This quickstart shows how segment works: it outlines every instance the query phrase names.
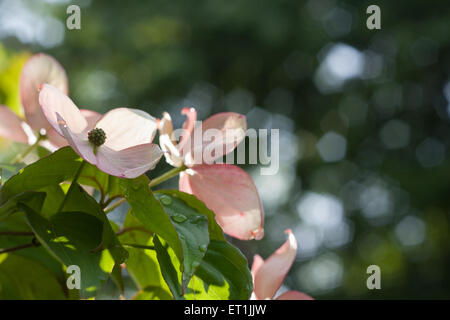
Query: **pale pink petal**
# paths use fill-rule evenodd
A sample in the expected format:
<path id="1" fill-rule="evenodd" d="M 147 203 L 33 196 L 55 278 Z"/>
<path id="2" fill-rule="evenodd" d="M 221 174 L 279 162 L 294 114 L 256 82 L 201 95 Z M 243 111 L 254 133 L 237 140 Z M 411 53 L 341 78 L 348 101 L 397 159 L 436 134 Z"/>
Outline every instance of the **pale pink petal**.
<path id="1" fill-rule="evenodd" d="M 39 53 L 31 57 L 24 66 L 20 78 L 20 97 L 24 110 L 26 119 L 28 123 L 35 131 L 43 128 L 48 130 L 50 126 L 43 114 L 39 105 L 39 95 L 38 88 L 43 83 L 47 83 L 56 87 L 65 94 L 68 94 L 68 82 L 66 74 L 61 65 L 52 57 L 45 54 Z"/>
<path id="2" fill-rule="evenodd" d="M 204 121 L 203 121 L 202 125 L 196 127 L 191 138 L 191 155 L 187 154 L 187 157 L 191 157 L 191 158 L 195 164 L 212 164 L 213 161 L 233 151 L 245 138 L 247 126 L 245 116 L 237 113 L 229 112 L 215 114 Z M 196 138 L 198 136 L 202 136 L 202 144 L 197 143 Z"/>
<path id="3" fill-rule="evenodd" d="M 87 132 L 77 133 L 72 132 L 70 128 L 67 124 L 64 118 L 58 113 L 56 115 L 59 127 L 61 132 L 68 142 L 71 147 L 85 160 L 91 164 L 96 165 L 97 161 L 96 157 L 93 151 L 93 146 L 89 142 L 87 138 Z"/>
<path id="4" fill-rule="evenodd" d="M 172 141 L 174 141 L 172 136 L 173 134 L 173 127 L 172 120 L 170 116 L 166 111 L 165 113 L 164 111 L 163 116 L 158 122 L 157 120 L 157 124 L 160 136 L 164 135 L 168 135 Z"/>
<path id="5" fill-rule="evenodd" d="M 187 117 L 186 121 L 184 122 L 182 127 L 183 131 L 180 137 L 180 147 L 179 145 L 180 150 L 182 150 L 185 144 L 189 143 L 190 137 L 191 136 L 194 129 L 195 123 L 197 119 L 197 113 L 195 109 L 196 108 L 183 108 L 181 112 L 181 114 L 186 115 Z"/>
<path id="6" fill-rule="evenodd" d="M 93 130 L 91 129 L 95 128 L 96 123 L 101 119 L 103 115 L 97 112 L 90 110 L 84 109 L 80 109 L 81 114 L 84 116 L 87 122 L 87 126 L 85 130 L 88 131 Z"/>
<path id="7" fill-rule="evenodd" d="M 95 127 L 103 129 L 106 135 L 106 140 L 105 145 L 111 149 L 117 151 L 138 145 L 151 143 L 154 137 L 157 128 L 156 119 L 151 116 L 147 113 L 141 110 L 126 108 L 118 108 L 110 111 L 103 116 L 97 123 Z"/>
<path id="8" fill-rule="evenodd" d="M 222 164 L 216 164 L 212 165 L 196 165 L 187 171 L 180 174 L 179 189 L 182 191 L 193 194 L 202 201 L 215 213 L 216 221 L 222 228 L 224 232 L 236 238 L 244 240 L 259 239 L 263 238 L 263 210 L 257 190 L 251 177 L 242 169 L 234 165 Z"/>
<path id="9" fill-rule="evenodd" d="M 168 134 L 164 134 L 159 136 L 159 143 L 161 148 L 164 153 L 165 158 L 167 163 L 175 167 L 181 167 L 183 164 L 183 158 L 181 155 L 175 143 L 170 139 Z"/>
<path id="10" fill-rule="evenodd" d="M 49 128 L 46 133 L 47 138 L 48 140 L 54 148 L 58 149 L 60 148 L 68 145 L 68 143 L 65 137 L 60 134 L 55 130 L 53 128 Z"/>
<path id="11" fill-rule="evenodd" d="M 159 131 L 159 143 L 162 150 L 166 159 L 166 162 L 171 165 L 176 167 L 180 167 L 183 163 L 183 159 L 178 148 L 176 140 L 173 133 L 173 126 L 172 121 L 170 115 L 165 111 L 162 118 L 157 123 Z"/>
<path id="12" fill-rule="evenodd" d="M 22 122 L 20 118 L 10 109 L 6 106 L 0 105 L 0 137 L 17 142 L 24 143 L 28 143 L 28 137 L 22 127 Z"/>
<path id="13" fill-rule="evenodd" d="M 286 275 L 294 262 L 297 251 L 297 242 L 292 232 L 289 229 L 285 231 L 288 235 L 288 238 L 284 244 L 273 254 L 269 257 L 259 269 L 254 278 L 254 292 L 258 300 L 272 299 L 282 284 Z"/>
<path id="14" fill-rule="evenodd" d="M 66 121 L 65 125 L 69 128 L 72 133 L 79 134 L 85 130 L 87 126 L 87 121 L 70 98 L 54 86 L 47 84 L 41 86 L 39 97 L 39 101 L 43 112 L 48 121 L 58 133 L 62 134 L 56 115 L 58 113 L 60 117 Z"/>
<path id="15" fill-rule="evenodd" d="M 260 255 L 256 254 L 253 259 L 252 268 L 251 266 L 251 271 L 253 279 L 257 273 L 260 267 L 264 264 L 264 260 L 263 259 Z"/>
<path id="16" fill-rule="evenodd" d="M 157 145 L 149 143 L 135 146 L 118 151 L 113 150 L 105 145 L 99 146 L 95 155 L 94 149 L 87 139 L 87 132 L 78 133 L 73 133 L 67 125 L 65 120 L 57 113 L 57 118 L 60 129 L 72 148 L 86 161 L 96 166 L 106 173 L 116 176 L 127 178 L 134 178 L 141 175 L 155 166 L 162 156 L 162 152 Z"/>
<path id="17" fill-rule="evenodd" d="M 306 294 L 298 291 L 292 291 L 292 290 L 284 293 L 275 299 L 278 300 L 314 300 L 313 298 Z"/>
<path id="18" fill-rule="evenodd" d="M 53 147 L 57 149 L 68 145 L 68 144 L 67 140 L 56 131 L 52 128 L 48 129 L 46 134 L 48 139 L 51 143 Z M 96 123 L 102 116 L 101 114 L 94 111 L 84 109 L 80 109 L 81 114 L 84 116 L 87 122 L 87 126 L 85 130 L 83 131 L 88 131 L 94 128 Z"/>
<path id="19" fill-rule="evenodd" d="M 162 156 L 163 154 L 159 147 L 155 144 L 148 143 L 146 144 L 142 144 L 118 151 L 113 150 L 104 145 L 99 147 L 97 153 L 97 162 L 96 166 L 101 170 L 111 175 L 126 178 L 135 178 L 154 168 Z"/>

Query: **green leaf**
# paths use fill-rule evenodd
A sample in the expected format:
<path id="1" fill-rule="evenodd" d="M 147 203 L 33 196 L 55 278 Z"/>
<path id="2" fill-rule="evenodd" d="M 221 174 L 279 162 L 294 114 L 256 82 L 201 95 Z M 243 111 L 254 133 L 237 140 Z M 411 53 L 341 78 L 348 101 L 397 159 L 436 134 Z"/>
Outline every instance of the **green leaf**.
<path id="1" fill-rule="evenodd" d="M 197 268 L 200 264 L 207 249 L 209 241 L 208 224 L 208 218 L 191 207 L 186 204 L 183 200 L 166 193 L 157 193 L 156 199 L 148 185 L 149 181 L 147 177 L 143 176 L 132 180 L 128 180 L 122 179 L 121 184 L 125 197 L 130 205 L 133 213 L 143 224 L 147 228 L 152 231 L 165 240 L 174 251 L 181 263 L 182 279 L 181 277 L 182 294 L 192 276 Z"/>
<path id="2" fill-rule="evenodd" d="M 146 250 L 130 247 L 128 249 L 129 257 L 126 262 L 126 266 L 129 273 L 139 290 L 143 290 L 147 287 L 159 287 L 164 291 L 170 295 L 168 292 L 169 290 L 161 274 L 161 271 L 157 259 L 155 250 Z M 153 239 L 153 233 L 145 228 L 139 220 L 129 212 L 126 217 L 124 223 L 124 230 L 129 230 L 120 235 L 120 240 L 124 243 L 132 243 L 153 246 L 152 237 Z"/>
<path id="3" fill-rule="evenodd" d="M 8 254 L 4 259 L 0 256 L 0 300 L 13 299 L 27 300 L 34 299 L 44 300 L 49 299 L 53 300 L 60 299 L 66 299 L 61 283 L 59 283 L 57 278 L 43 266 L 37 262 L 21 256 L 13 254 Z"/>
<path id="4" fill-rule="evenodd" d="M 81 212 L 89 214 L 95 217 L 102 222 L 103 226 L 102 239 L 101 248 L 109 250 L 114 260 L 117 264 L 120 264 L 128 258 L 128 251 L 121 245 L 112 228 L 110 222 L 102 209 L 99 205 L 82 187 L 77 184 L 70 194 L 67 197 L 63 210 L 69 212 Z"/>
<path id="5" fill-rule="evenodd" d="M 2 185 L 10 178 L 25 166 L 26 165 L 22 163 L 16 164 L 8 164 L 0 163 L 0 186 Z"/>
<path id="6" fill-rule="evenodd" d="M 108 255 L 108 251 L 95 251 L 99 246 L 102 240 L 102 236 L 103 222 L 91 215 L 80 212 L 67 212 L 59 213 L 53 216 L 48 220 L 41 216 L 33 210 L 25 205 L 20 205 L 25 212 L 25 218 L 40 242 L 44 247 L 62 263 L 66 266 L 75 265 L 79 266 L 81 271 L 81 296 L 86 297 L 93 296 L 102 283 L 108 278 L 108 275 L 112 270 L 114 264 L 102 255 Z"/>
<path id="7" fill-rule="evenodd" d="M 122 269 L 121 265 L 116 263 L 113 268 L 110 275 L 111 280 L 113 281 L 119 290 L 121 295 L 124 295 L 125 289 L 125 287 L 122 273 Z"/>
<path id="8" fill-rule="evenodd" d="M 209 210 L 204 203 L 193 195 L 174 189 L 168 190 L 158 190 L 157 193 L 164 193 L 178 198 L 182 200 L 189 206 L 194 209 L 199 213 L 206 215 L 208 219 L 208 228 L 211 241 L 212 240 L 216 240 L 225 241 L 225 237 L 221 228 L 217 223 L 215 219 L 215 215 L 213 211 Z"/>
<path id="9" fill-rule="evenodd" d="M 204 215 L 198 212 L 193 208 L 187 205 L 185 201 L 181 200 L 174 192 L 170 193 L 164 192 L 165 193 L 156 192 L 155 195 L 162 205 L 165 211 L 170 217 L 174 223 L 176 229 L 182 244 L 183 253 L 182 282 L 182 291 L 183 293 L 195 271 L 199 266 L 207 250 L 209 242 L 208 222 L 208 218 Z"/>
<path id="10" fill-rule="evenodd" d="M 58 150 L 52 154 L 24 168 L 17 174 L 12 177 L 5 183 L 0 191 L 0 204 L 4 203 L 12 197 L 26 191 L 35 191 L 51 185 L 55 185 L 67 180 L 71 180 L 81 163 L 81 159 L 69 146 Z"/>
<path id="11" fill-rule="evenodd" d="M 157 200 L 148 186 L 149 180 L 145 175 L 134 179 L 122 179 L 120 183 L 123 194 L 130 205 L 132 214 L 149 230 L 157 234 L 167 242 L 175 252 L 178 257 L 182 260 L 183 258 L 182 246 L 176 229 L 170 218 L 164 210 L 160 202 Z"/>
<path id="12" fill-rule="evenodd" d="M 36 210 L 40 211 L 45 199 L 46 194 L 42 192 L 25 192 L 17 195 L 11 198 L 5 203 L 0 206 L 0 221 L 5 219 L 16 212 L 21 211 L 18 207 L 18 202 L 24 203 Z"/>
<path id="13" fill-rule="evenodd" d="M 0 192 L 0 204 L 5 202 L 14 195 L 27 191 L 34 191 L 66 181 L 71 181 L 76 172 L 80 166 L 82 159 L 75 153 L 71 147 L 64 147 L 24 168 L 6 182 Z M 113 198 L 119 196 L 121 192 L 119 185 L 120 178 L 110 176 L 89 163 L 86 163 L 80 176 L 79 183 L 91 186 L 97 189 L 106 197 Z"/>
<path id="14" fill-rule="evenodd" d="M 226 242 L 213 240 L 211 241 L 205 256 L 190 282 L 183 297 L 179 294 L 182 288 L 180 286 L 181 272 L 178 271 L 179 261 L 171 248 L 157 241 L 155 236 L 154 242 L 157 253 L 158 260 L 161 266 L 162 274 L 175 298 L 179 299 L 220 300 L 247 300 L 250 296 L 253 290 L 252 279 L 247 260 L 237 248 Z"/>
<path id="15" fill-rule="evenodd" d="M 132 299 L 135 300 L 171 300 L 173 299 L 171 295 L 166 291 L 160 287 L 154 286 L 156 287 L 150 286 L 147 287 L 139 291 L 137 295 Z"/>
<path id="16" fill-rule="evenodd" d="M 64 281 L 65 277 L 62 264 L 49 254 L 47 250 L 41 246 L 35 246 L 20 250 L 13 253 L 29 259 L 37 261 L 51 271 L 59 281 Z M 32 231 L 24 219 L 24 214 L 20 212 L 0 222 L 0 231 L 13 231 L 32 232 Z M 35 235 L 31 235 L 0 235 L 0 248 L 9 248 L 30 243 Z"/>
<path id="17" fill-rule="evenodd" d="M 41 210 L 40 211 L 41 215 L 48 218 L 57 213 L 62 202 L 65 196 L 64 192 L 60 185 L 51 185 L 38 190 L 45 193 L 45 199 Z"/>
<path id="18" fill-rule="evenodd" d="M 185 295 L 186 299 L 197 299 L 244 300 L 248 300 L 253 290 L 252 277 L 249 269 L 247 260 L 241 252 L 237 248 L 226 242 L 213 240 L 210 244 L 207 252 L 200 266 L 188 286 L 194 291 Z"/>
<path id="19" fill-rule="evenodd" d="M 78 180 L 79 184 L 87 185 L 93 187 L 99 191 L 102 196 L 102 200 L 106 200 L 107 195 L 109 199 L 117 197 L 121 195 L 120 184 L 120 178 L 106 174 L 93 165 L 86 163 L 82 171 Z"/>
<path id="20" fill-rule="evenodd" d="M 163 245 L 161 241 L 158 236 L 154 236 L 153 240 L 155 248 L 157 254 L 157 258 L 160 265 L 162 274 L 175 299 L 179 300 L 183 298 L 183 289 L 181 285 L 181 273 L 178 272 L 176 267 L 179 263 L 177 265 L 175 256 L 171 257 L 169 250 L 170 250 L 167 245 Z"/>

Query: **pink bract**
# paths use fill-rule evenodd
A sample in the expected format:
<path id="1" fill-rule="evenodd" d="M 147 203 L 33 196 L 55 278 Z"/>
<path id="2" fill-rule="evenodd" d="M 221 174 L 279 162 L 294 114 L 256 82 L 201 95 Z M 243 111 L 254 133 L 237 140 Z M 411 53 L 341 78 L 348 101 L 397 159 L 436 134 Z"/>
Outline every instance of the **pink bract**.
<path id="1" fill-rule="evenodd" d="M 45 84 L 40 88 L 39 101 L 44 115 L 55 131 L 64 137 L 70 145 L 83 159 L 109 174 L 120 177 L 129 178 L 134 178 L 141 175 L 155 166 L 162 156 L 162 152 L 158 146 L 152 143 L 156 130 L 156 120 L 145 112 L 137 109 L 123 108 L 113 109 L 101 117 L 87 112 L 82 113 L 68 96 L 52 85 Z M 95 128 L 101 128 L 107 136 L 105 142 L 94 150 L 94 146 L 88 141 L 88 132 Z"/>
<path id="2" fill-rule="evenodd" d="M 188 117 L 183 125 L 183 130 L 177 143 L 169 113 L 163 113 L 163 118 L 159 121 L 160 143 L 161 147 L 165 153 L 166 161 L 177 168 L 186 165 L 189 169 L 180 174 L 179 186 L 180 190 L 194 195 L 205 203 L 207 207 L 213 211 L 217 222 L 226 234 L 242 240 L 261 239 L 264 234 L 263 226 L 264 220 L 263 208 L 254 182 L 246 172 L 237 166 L 225 164 L 216 164 L 205 161 L 203 151 L 211 151 L 211 162 L 231 152 L 244 140 L 246 132 L 246 120 L 244 115 L 231 112 L 218 113 L 208 118 L 200 124 L 196 123 L 197 113 L 194 108 L 184 108 L 181 113 Z M 219 139 L 210 139 L 212 135 Z"/>
<path id="3" fill-rule="evenodd" d="M 252 272 L 254 284 L 254 295 L 257 300 L 273 299 L 275 295 L 281 286 L 295 259 L 297 251 L 297 242 L 295 237 L 291 230 L 287 229 L 285 232 L 288 234 L 288 238 L 284 244 L 271 255 L 268 259 L 264 260 L 258 255 L 255 255 L 252 266 Z M 289 291 L 276 298 L 282 300 L 311 300 L 311 297 L 303 293 L 296 291 Z"/>

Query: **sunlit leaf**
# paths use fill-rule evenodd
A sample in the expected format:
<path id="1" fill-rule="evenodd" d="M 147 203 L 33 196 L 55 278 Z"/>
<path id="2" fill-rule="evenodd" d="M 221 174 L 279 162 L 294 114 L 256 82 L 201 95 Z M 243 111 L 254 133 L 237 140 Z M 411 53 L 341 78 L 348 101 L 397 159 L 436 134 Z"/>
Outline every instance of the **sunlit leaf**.
<path id="1" fill-rule="evenodd" d="M 247 260 L 239 250 L 227 242 L 213 240 L 210 244 L 207 252 L 200 266 L 189 284 L 189 288 L 193 290 L 185 296 L 188 299 L 206 299 L 235 300 L 239 299 L 248 300 L 253 289 L 252 279 Z"/>
<path id="2" fill-rule="evenodd" d="M 48 220 L 41 216 L 30 208 L 25 205 L 21 205 L 25 213 L 26 220 L 42 245 L 62 263 L 66 266 L 75 265 L 79 266 L 81 273 L 81 295 L 85 297 L 93 296 L 102 283 L 108 278 L 108 274 L 112 271 L 113 263 L 102 261 L 102 255 L 107 254 L 107 251 L 96 251 L 102 241 L 102 235 L 103 223 L 92 215 L 80 212 L 67 212 L 59 213 L 53 216 Z"/>
<path id="3" fill-rule="evenodd" d="M 158 236 L 155 236 L 153 240 L 154 243 L 158 261 L 160 265 L 162 274 L 175 299 L 184 299 L 183 294 L 183 289 L 181 283 L 181 272 L 179 272 L 179 263 L 177 264 L 175 263 L 176 259 L 175 255 L 171 256 L 169 252 L 170 248 L 162 243 Z"/>
<path id="4" fill-rule="evenodd" d="M 81 160 L 71 148 L 67 147 L 61 149 L 50 155 L 24 168 L 17 174 L 12 177 L 5 183 L 0 191 L 0 204 L 3 203 L 13 196 L 26 191 L 33 191 L 38 190 L 47 186 L 58 184 L 66 180 L 70 180 L 78 169 L 81 163 Z"/>
<path id="5" fill-rule="evenodd" d="M 211 241 L 212 240 L 220 240 L 224 242 L 225 238 L 221 228 L 216 222 L 213 212 L 207 208 L 205 204 L 200 200 L 193 195 L 174 189 L 169 190 L 158 190 L 157 193 L 162 193 L 167 194 L 180 199 L 184 201 L 188 206 L 194 209 L 198 213 L 206 215 L 208 219 L 208 228 Z"/>
<path id="6" fill-rule="evenodd" d="M 183 252 L 182 283 L 183 293 L 192 276 L 200 264 L 206 252 L 209 243 L 208 218 L 191 207 L 182 200 L 176 196 L 176 193 L 166 193 L 156 192 L 155 195 L 162 205 L 165 211 L 170 217 L 174 224 L 182 244 Z"/>
<path id="7" fill-rule="evenodd" d="M 143 176 L 133 179 L 122 179 L 120 183 L 123 193 L 129 204 L 133 215 L 149 230 L 157 234 L 167 242 L 181 260 L 183 256 L 182 247 L 177 231 L 168 214 L 164 211 L 163 207 L 153 194 L 148 185 L 149 181 L 147 177 Z"/>
<path id="8" fill-rule="evenodd" d="M 62 285 L 55 276 L 38 262 L 19 255 L 12 254 L 8 254 L 6 258 L 0 260 L 0 300 L 11 299 L 50 299 L 54 300 L 61 299 L 66 299 Z"/>
<path id="9" fill-rule="evenodd" d="M 171 297 L 168 292 L 169 290 L 161 274 L 161 271 L 157 259 L 155 250 L 147 250 L 131 247 L 126 247 L 129 253 L 129 257 L 126 262 L 127 271 L 131 276 L 139 290 L 143 290 L 148 287 L 159 288 L 167 293 Z M 132 243 L 152 246 L 153 233 L 146 229 L 138 219 L 129 212 L 124 222 L 123 230 L 126 231 L 121 235 L 119 237 L 122 243 Z"/>
<path id="10" fill-rule="evenodd" d="M 124 262 L 128 257 L 128 253 L 120 243 L 116 236 L 106 215 L 96 201 L 81 187 L 78 184 L 67 197 L 64 207 L 62 209 L 67 212 L 82 212 L 93 216 L 102 222 L 103 225 L 101 249 L 108 249 L 117 264 Z"/>

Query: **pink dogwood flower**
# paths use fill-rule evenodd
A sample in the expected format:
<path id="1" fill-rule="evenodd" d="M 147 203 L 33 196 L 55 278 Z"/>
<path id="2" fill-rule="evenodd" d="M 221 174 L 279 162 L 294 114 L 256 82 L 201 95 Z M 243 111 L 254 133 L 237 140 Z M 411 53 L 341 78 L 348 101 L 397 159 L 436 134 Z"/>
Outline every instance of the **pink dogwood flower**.
<path id="1" fill-rule="evenodd" d="M 22 70 L 20 78 L 20 98 L 24 111 L 26 122 L 33 130 L 38 132 L 43 129 L 45 130 L 48 140 L 56 147 L 67 145 L 66 141 L 56 132 L 48 122 L 42 113 L 39 103 L 39 95 L 38 88 L 41 83 L 47 83 L 53 85 L 66 94 L 68 94 L 69 90 L 68 78 L 64 69 L 57 60 L 50 56 L 42 53 L 38 53 L 29 58 Z"/>
<path id="2" fill-rule="evenodd" d="M 175 138 L 171 119 L 168 113 L 163 113 L 163 118 L 159 121 L 160 143 L 162 149 L 165 153 L 166 161 L 175 167 L 188 166 L 187 170 L 180 173 L 179 186 L 180 190 L 194 195 L 206 204 L 208 208 L 214 212 L 217 223 L 222 227 L 223 231 L 229 235 L 242 240 L 261 239 L 264 234 L 263 226 L 264 216 L 262 205 L 255 185 L 250 176 L 242 169 L 234 165 L 208 162 L 222 157 L 235 149 L 240 142 L 245 139 L 246 123 L 245 116 L 232 112 L 218 113 L 208 118 L 199 125 L 195 126 L 197 115 L 195 108 L 184 108 L 181 113 L 187 116 L 178 144 Z M 205 161 L 205 149 L 211 155 L 209 161 Z M 230 131 L 235 133 L 230 140 L 226 137 Z M 209 139 L 208 131 L 213 133 L 214 139 Z"/>
<path id="3" fill-rule="evenodd" d="M 286 275 L 294 262 L 297 251 L 297 242 L 295 237 L 291 230 L 287 229 L 285 232 L 288 234 L 288 238 L 284 244 L 267 259 L 263 260 L 261 256 L 255 254 L 251 271 L 252 273 L 254 285 L 253 299 L 260 300 L 273 299 L 283 282 Z M 310 296 L 302 292 L 290 290 L 275 298 L 278 300 L 313 300 Z"/>
<path id="4" fill-rule="evenodd" d="M 20 118 L 10 109 L 4 106 L 0 106 L 0 136 L 9 140 L 21 143 L 32 143 L 37 139 L 33 131 L 39 133 L 44 129 L 48 140 L 42 144 L 50 149 L 55 149 L 67 145 L 67 141 L 56 132 L 44 116 L 39 105 L 39 95 L 38 88 L 41 83 L 48 83 L 60 89 L 63 93 L 68 94 L 68 80 L 64 70 L 57 60 L 50 56 L 42 53 L 38 53 L 29 58 L 22 69 L 19 82 L 19 91 L 21 104 L 22 104 L 25 121 Z M 94 111 L 82 110 L 85 118 L 96 120 L 100 115 Z"/>
<path id="5" fill-rule="evenodd" d="M 12 110 L 5 106 L 0 105 L 0 136 L 9 140 L 21 143 L 28 143 L 29 138 L 22 126 L 23 122 Z"/>
<path id="6" fill-rule="evenodd" d="M 145 112 L 137 109 L 123 108 L 113 109 L 95 121 L 87 119 L 68 96 L 52 85 L 44 84 L 40 87 L 39 100 L 44 116 L 56 131 L 67 140 L 70 145 L 82 158 L 110 175 L 127 178 L 134 178 L 143 174 L 154 167 L 161 158 L 163 153 L 156 144 L 151 143 L 156 132 L 156 120 Z"/>

